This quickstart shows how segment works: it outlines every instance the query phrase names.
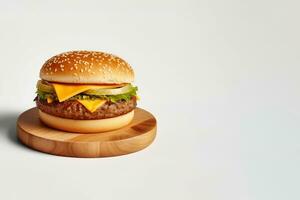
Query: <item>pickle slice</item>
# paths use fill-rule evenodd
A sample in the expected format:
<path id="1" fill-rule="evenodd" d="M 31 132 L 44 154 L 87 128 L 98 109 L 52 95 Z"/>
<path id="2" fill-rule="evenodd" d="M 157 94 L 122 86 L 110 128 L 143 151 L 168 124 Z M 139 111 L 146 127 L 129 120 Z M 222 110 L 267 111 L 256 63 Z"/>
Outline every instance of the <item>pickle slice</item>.
<path id="1" fill-rule="evenodd" d="M 40 80 L 37 82 L 37 86 L 36 86 L 38 90 L 39 90 L 46 93 L 54 93 L 55 91 L 53 87 L 53 86 L 43 83 L 44 82 Z"/>
<path id="2" fill-rule="evenodd" d="M 115 95 L 127 93 L 131 91 L 133 87 L 132 86 L 131 84 L 126 84 L 128 85 L 119 88 L 111 89 L 91 89 L 84 92 L 83 93 L 85 94 L 98 96 L 96 95 Z"/>

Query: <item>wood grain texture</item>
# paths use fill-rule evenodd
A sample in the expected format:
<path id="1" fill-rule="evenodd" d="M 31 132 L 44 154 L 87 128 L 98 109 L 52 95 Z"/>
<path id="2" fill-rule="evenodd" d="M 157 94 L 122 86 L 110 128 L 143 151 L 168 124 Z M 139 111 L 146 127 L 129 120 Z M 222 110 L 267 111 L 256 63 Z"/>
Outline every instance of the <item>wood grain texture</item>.
<path id="1" fill-rule="evenodd" d="M 133 121 L 128 125 L 118 130 L 100 133 L 86 134 L 82 134 L 66 132 L 50 128 L 45 125 L 39 120 L 37 108 L 33 108 L 26 111 L 19 116 L 17 123 L 18 137 L 22 143 L 33 149 L 47 153 L 56 155 L 74 157 L 102 157 L 117 156 L 132 153 L 143 149 L 152 143 L 156 135 L 156 119 L 152 114 L 142 109 L 138 108 L 135 109 L 135 113 Z"/>

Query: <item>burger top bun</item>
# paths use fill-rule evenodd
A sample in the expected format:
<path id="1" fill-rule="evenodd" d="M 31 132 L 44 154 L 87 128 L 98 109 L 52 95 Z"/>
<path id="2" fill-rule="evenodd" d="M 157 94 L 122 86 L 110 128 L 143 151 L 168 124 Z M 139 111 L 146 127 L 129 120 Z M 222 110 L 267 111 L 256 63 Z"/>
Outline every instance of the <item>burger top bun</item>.
<path id="1" fill-rule="evenodd" d="M 109 84 L 130 83 L 134 81 L 134 72 L 130 65 L 126 61 L 114 55 L 102 52 L 92 51 L 70 51 L 54 56 L 45 62 L 40 71 L 40 78 L 47 81 L 54 82 L 64 83 L 87 84 Z"/>

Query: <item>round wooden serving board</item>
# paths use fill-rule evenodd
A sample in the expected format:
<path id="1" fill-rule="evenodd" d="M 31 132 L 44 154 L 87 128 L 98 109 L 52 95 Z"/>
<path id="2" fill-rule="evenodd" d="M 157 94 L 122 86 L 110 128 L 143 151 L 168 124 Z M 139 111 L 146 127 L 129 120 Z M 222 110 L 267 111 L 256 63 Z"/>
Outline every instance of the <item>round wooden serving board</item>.
<path id="1" fill-rule="evenodd" d="M 36 150 L 55 155 L 75 157 L 102 157 L 117 156 L 132 153 L 143 149 L 152 143 L 156 135 L 156 119 L 152 114 L 142 109 L 138 108 L 135 109 L 135 113 L 133 121 L 128 125 L 120 129 L 113 131 L 98 133 L 82 134 L 66 132 L 50 128 L 45 125 L 39 120 L 37 108 L 33 108 L 26 111 L 20 115 L 17 122 L 18 138 L 27 146 Z"/>

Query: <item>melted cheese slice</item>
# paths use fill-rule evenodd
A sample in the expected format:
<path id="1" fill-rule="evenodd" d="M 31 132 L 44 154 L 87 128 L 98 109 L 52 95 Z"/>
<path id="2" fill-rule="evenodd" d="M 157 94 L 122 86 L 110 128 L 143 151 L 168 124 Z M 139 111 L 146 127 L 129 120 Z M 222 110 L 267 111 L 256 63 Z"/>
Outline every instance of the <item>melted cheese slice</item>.
<path id="1" fill-rule="evenodd" d="M 64 101 L 78 94 L 88 90 L 91 89 L 98 89 L 113 88 L 120 87 L 120 85 L 86 85 L 68 84 L 60 84 L 54 83 L 52 84 L 54 88 L 59 101 L 60 102 Z"/>
<path id="2" fill-rule="evenodd" d="M 86 108 L 91 112 L 94 112 L 95 111 L 100 107 L 105 104 L 106 100 L 98 99 L 94 99 L 96 100 L 76 100 L 79 102 Z"/>
<path id="3" fill-rule="evenodd" d="M 113 85 L 89 85 L 69 84 L 64 84 L 52 83 L 59 101 L 60 102 L 62 102 L 74 96 L 90 89 L 97 89 L 114 88 L 119 87 L 124 85 L 125 84 Z M 105 104 L 106 100 L 98 99 L 94 99 L 96 100 L 76 100 L 79 102 L 86 108 L 91 112 L 95 111 L 104 104 Z"/>

